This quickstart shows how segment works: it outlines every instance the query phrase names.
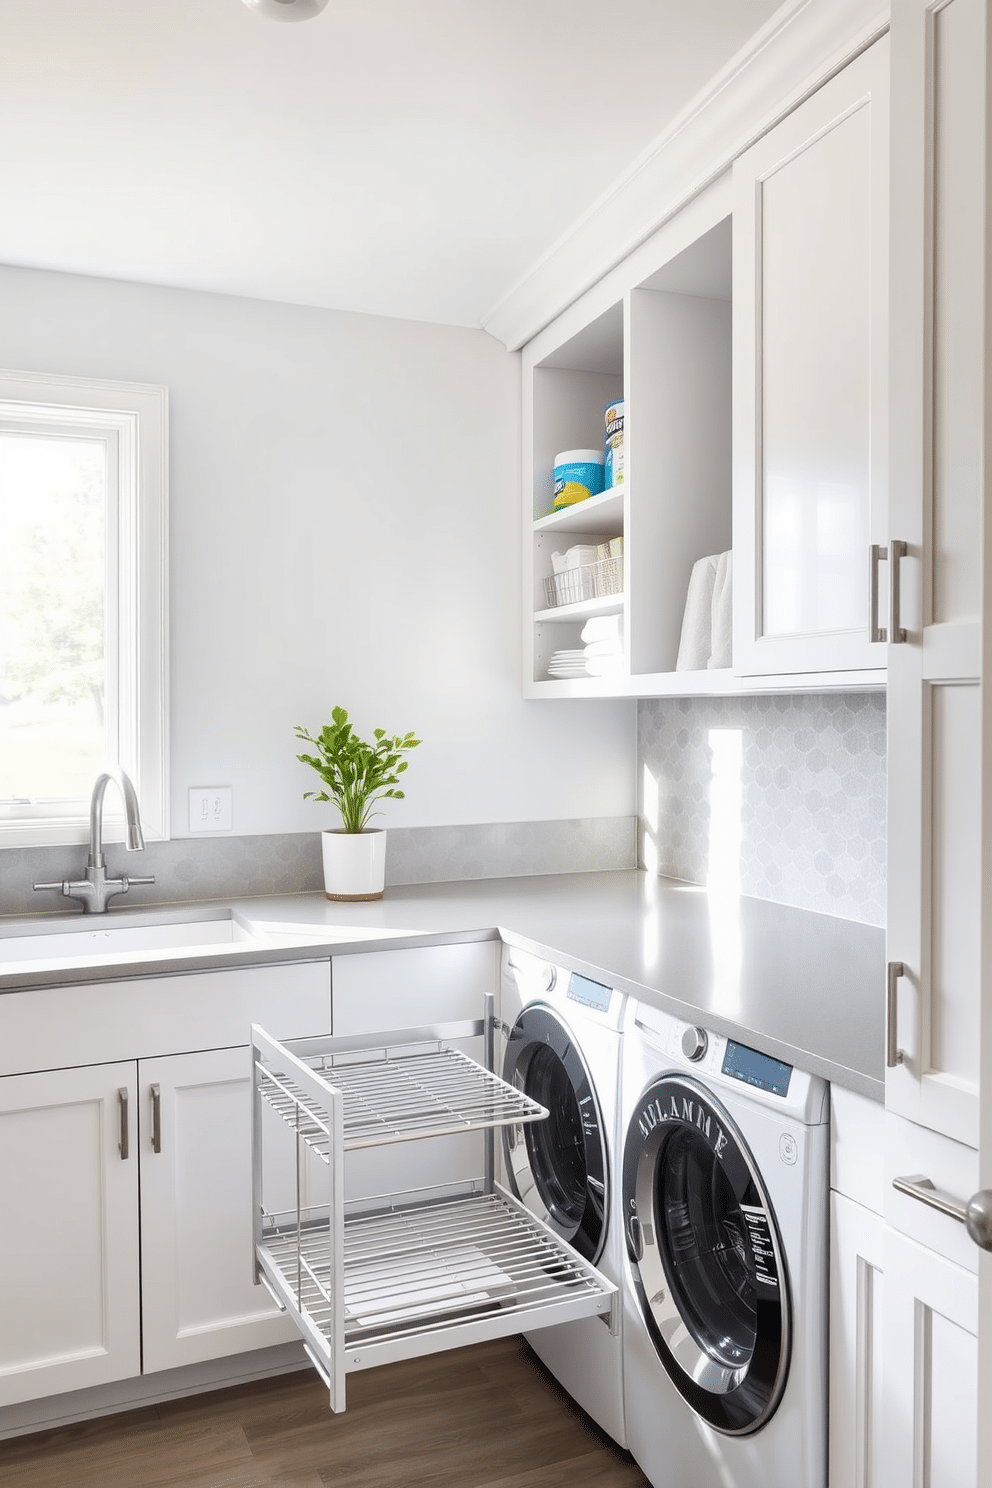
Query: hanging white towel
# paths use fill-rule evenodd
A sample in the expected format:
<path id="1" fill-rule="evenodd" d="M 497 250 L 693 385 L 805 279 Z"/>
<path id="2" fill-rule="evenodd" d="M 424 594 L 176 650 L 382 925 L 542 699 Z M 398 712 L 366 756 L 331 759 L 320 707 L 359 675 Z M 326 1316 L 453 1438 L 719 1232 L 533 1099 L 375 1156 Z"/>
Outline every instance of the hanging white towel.
<path id="1" fill-rule="evenodd" d="M 708 665 L 709 669 L 730 668 L 732 664 L 732 555 L 729 551 L 720 555 L 715 576 L 712 601 L 712 641 Z"/>
<path id="2" fill-rule="evenodd" d="M 676 670 L 701 670 L 708 666 L 712 648 L 712 627 L 714 588 L 719 560 L 718 554 L 699 559 L 693 566 L 689 581 L 676 666 Z"/>
<path id="3" fill-rule="evenodd" d="M 617 640 L 622 650 L 623 626 L 623 617 L 620 613 L 616 614 L 592 617 L 585 622 L 581 634 L 581 640 L 586 644 L 604 640 Z"/>

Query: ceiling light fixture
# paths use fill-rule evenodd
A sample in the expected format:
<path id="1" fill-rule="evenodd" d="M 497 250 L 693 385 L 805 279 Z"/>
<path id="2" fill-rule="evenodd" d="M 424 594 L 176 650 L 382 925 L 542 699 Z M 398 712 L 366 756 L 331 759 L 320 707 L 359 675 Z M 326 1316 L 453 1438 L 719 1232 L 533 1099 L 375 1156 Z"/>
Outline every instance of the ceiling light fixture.
<path id="1" fill-rule="evenodd" d="M 325 9 L 329 0 L 242 0 L 246 7 L 253 12 L 268 19 L 283 22 L 300 22 L 316 17 Z"/>

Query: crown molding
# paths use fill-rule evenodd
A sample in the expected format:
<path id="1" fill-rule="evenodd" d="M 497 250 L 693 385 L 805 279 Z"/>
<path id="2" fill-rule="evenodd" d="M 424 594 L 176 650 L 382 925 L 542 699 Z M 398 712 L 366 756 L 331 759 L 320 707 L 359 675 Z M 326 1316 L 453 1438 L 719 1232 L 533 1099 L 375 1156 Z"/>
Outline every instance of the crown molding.
<path id="1" fill-rule="evenodd" d="M 728 168 L 732 160 L 888 28 L 889 9 L 874 0 L 789 0 L 651 145 L 483 319 L 481 327 L 512 350 L 518 349 L 671 218 L 683 205 Z"/>

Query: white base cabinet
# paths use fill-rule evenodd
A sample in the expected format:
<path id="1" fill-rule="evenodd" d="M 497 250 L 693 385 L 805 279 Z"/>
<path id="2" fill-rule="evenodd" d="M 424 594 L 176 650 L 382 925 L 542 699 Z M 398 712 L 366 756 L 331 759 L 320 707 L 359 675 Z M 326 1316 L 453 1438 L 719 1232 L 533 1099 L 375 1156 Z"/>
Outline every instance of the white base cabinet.
<path id="1" fill-rule="evenodd" d="M 0 1185 L 4 1217 L 0 1273 L 0 1406 L 8 1406 L 291 1341 L 295 1335 L 266 1294 L 253 1285 L 251 1245 L 250 1058 L 247 1040 L 253 1019 L 266 1016 L 295 1037 L 328 1032 L 330 1024 L 330 974 L 327 960 L 7 994 L 0 999 Z M 109 1050 L 140 1056 L 72 1067 L 29 1068 L 45 1059 L 69 1062 L 75 1049 L 89 1054 L 100 1041 Z M 197 1050 L 205 1028 L 230 1046 Z M 155 1045 L 190 1052 L 153 1055 Z M 43 1026 L 46 1008 L 60 1017 Z"/>
<path id="2" fill-rule="evenodd" d="M 133 1140 L 137 1084 L 135 1064 L 107 1064 L 0 1078 L 0 1186 L 4 1213 L 0 1286 L 0 1406 L 125 1378 L 140 1372 L 138 1209 L 137 1159 L 132 1145 L 121 1152 L 121 1130 L 127 1122 Z"/>

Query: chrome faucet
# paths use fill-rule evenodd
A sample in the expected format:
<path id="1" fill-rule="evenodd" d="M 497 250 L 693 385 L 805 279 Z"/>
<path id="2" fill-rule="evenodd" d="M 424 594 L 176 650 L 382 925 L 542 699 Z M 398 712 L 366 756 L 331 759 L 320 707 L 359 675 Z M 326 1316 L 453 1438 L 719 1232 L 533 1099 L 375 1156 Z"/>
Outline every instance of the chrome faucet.
<path id="1" fill-rule="evenodd" d="M 108 879 L 103 848 L 103 806 L 106 787 L 112 781 L 118 785 L 124 802 L 126 825 L 126 849 L 139 850 L 144 848 L 137 795 L 130 779 L 120 767 L 112 766 L 97 776 L 90 801 L 90 830 L 89 851 L 84 880 L 33 884 L 35 890 L 60 890 L 63 896 L 81 900 L 85 913 L 107 913 L 109 899 L 120 894 L 126 894 L 132 885 L 146 885 L 155 883 L 154 876 Z"/>

